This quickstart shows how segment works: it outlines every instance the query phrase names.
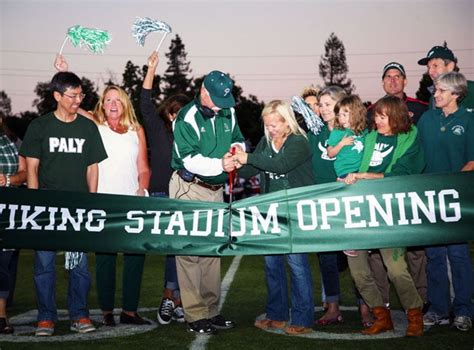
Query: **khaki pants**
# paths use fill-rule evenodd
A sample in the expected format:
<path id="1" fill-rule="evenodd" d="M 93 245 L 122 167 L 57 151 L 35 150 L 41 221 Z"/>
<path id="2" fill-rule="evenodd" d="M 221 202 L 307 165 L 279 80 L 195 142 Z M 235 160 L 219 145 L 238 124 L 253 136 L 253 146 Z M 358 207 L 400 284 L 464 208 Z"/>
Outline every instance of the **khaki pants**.
<path id="1" fill-rule="evenodd" d="M 423 303 L 421 298 L 416 290 L 405 260 L 405 249 L 396 248 L 392 249 L 380 249 L 380 254 L 382 258 L 383 262 L 387 269 L 388 276 L 394 285 L 402 305 L 405 310 L 422 307 Z M 357 251 L 357 257 L 348 257 L 348 262 L 352 276 L 358 289 L 364 300 L 370 308 L 384 306 L 384 302 L 382 294 L 375 282 L 374 276 L 369 264 L 369 255 L 367 251 Z"/>
<path id="2" fill-rule="evenodd" d="M 407 249 L 406 257 L 409 269 L 411 275 L 418 293 L 425 304 L 427 301 L 427 288 L 426 265 L 426 256 L 423 248 L 415 247 L 411 247 Z M 390 286 L 386 269 L 383 263 L 381 255 L 378 251 L 373 251 L 369 256 L 369 264 L 372 270 L 376 284 L 382 294 L 384 303 L 389 303 L 389 296 Z"/>
<path id="3" fill-rule="evenodd" d="M 216 257 L 184 256 L 176 256 L 176 260 L 178 280 L 185 317 L 186 322 L 194 322 L 201 319 L 207 319 L 218 315 L 218 306 L 220 298 L 220 258 Z M 170 198 L 216 202 L 223 202 L 223 189 L 215 191 L 202 187 L 194 183 L 184 182 L 175 171 L 170 180 L 169 190 Z"/>

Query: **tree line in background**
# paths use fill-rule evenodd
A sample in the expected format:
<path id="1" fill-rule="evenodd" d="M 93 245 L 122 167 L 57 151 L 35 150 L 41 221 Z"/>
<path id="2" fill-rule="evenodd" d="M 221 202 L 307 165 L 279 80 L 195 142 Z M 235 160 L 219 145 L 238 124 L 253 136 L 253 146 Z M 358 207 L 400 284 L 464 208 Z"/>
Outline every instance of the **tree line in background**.
<path id="1" fill-rule="evenodd" d="M 168 97 L 181 92 L 193 99 L 205 76 L 191 77 L 191 64 L 188 60 L 184 44 L 177 34 L 169 46 L 169 52 L 165 54 L 168 66 L 163 76 L 156 75 L 153 84 L 154 102 L 157 106 Z M 349 94 L 355 92 L 355 87 L 352 82 L 347 76 L 349 70 L 347 65 L 344 44 L 335 34 L 331 33 L 325 44 L 325 54 L 321 56 L 319 67 L 319 74 L 323 80 L 324 86 L 335 85 L 341 86 Z M 263 134 L 262 124 L 259 117 L 265 104 L 254 95 L 244 96 L 243 89 L 235 83 L 233 91 L 236 102 L 236 114 L 244 137 L 253 145 L 257 143 Z M 16 118 L 9 118 L 10 126 L 16 134 L 22 138 L 27 126 L 32 119 L 56 109 L 56 103 L 49 89 L 49 81 L 47 82 L 38 82 L 34 91 L 37 96 L 31 104 L 37 111 L 26 111 L 15 115 Z M 104 85 L 118 85 L 126 91 L 131 100 L 138 118 L 141 120 L 141 112 L 139 106 L 141 87 L 148 68 L 145 64 L 141 68 L 128 60 L 125 65 L 121 83 L 117 82 L 111 77 Z M 98 87 L 87 77 L 82 77 L 82 89 L 86 96 L 80 106 L 87 110 L 92 110 L 98 101 L 99 97 Z M 424 74 L 420 83 L 420 87 L 416 95 L 418 99 L 428 101 L 430 95 L 427 89 L 432 83 L 428 75 Z M 6 116 L 11 116 L 11 100 L 5 91 L 0 91 L 0 113 Z"/>

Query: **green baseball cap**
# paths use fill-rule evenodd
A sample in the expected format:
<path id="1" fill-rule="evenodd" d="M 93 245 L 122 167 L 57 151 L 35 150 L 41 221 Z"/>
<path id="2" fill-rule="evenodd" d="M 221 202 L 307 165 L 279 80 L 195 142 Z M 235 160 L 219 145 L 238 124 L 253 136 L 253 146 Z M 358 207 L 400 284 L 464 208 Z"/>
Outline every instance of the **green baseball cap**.
<path id="1" fill-rule="evenodd" d="M 209 73 L 205 78 L 203 82 L 205 88 L 209 93 L 210 97 L 212 101 L 217 107 L 222 108 L 229 108 L 235 106 L 235 100 L 232 94 L 233 84 L 234 86 L 232 79 L 226 74 L 220 71 L 215 70 Z"/>
<path id="2" fill-rule="evenodd" d="M 454 55 L 452 51 L 448 48 L 443 46 L 434 46 L 434 47 L 429 50 L 431 51 L 428 51 L 427 56 L 419 60 L 418 63 L 420 65 L 427 65 L 429 61 L 430 60 L 435 58 L 446 59 L 451 60 L 449 61 L 457 62 L 457 60 Z"/>

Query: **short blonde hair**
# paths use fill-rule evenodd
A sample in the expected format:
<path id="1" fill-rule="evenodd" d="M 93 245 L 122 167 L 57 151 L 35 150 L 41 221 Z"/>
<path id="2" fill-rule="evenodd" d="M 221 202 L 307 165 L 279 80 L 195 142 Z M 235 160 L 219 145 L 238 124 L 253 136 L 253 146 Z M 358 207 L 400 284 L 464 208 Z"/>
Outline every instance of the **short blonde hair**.
<path id="1" fill-rule="evenodd" d="M 319 102 L 318 94 L 319 96 L 320 90 L 318 87 L 310 86 L 305 88 L 304 89 L 301 94 L 301 96 L 303 99 L 303 100 L 307 98 L 307 97 L 314 96 Z"/>
<path id="2" fill-rule="evenodd" d="M 107 120 L 104 110 L 104 100 L 106 95 L 109 91 L 114 90 L 118 92 L 119 96 L 119 100 L 123 107 L 124 111 L 119 123 L 125 130 L 131 129 L 136 130 L 140 129 L 140 126 L 130 99 L 127 94 L 123 89 L 119 87 L 114 85 L 110 85 L 105 88 L 99 100 L 94 109 L 93 114 L 95 119 L 98 124 L 105 124 Z"/>
<path id="3" fill-rule="evenodd" d="M 290 130 L 289 134 L 302 135 L 306 137 L 305 131 L 299 126 L 294 113 L 289 103 L 285 101 L 281 100 L 274 100 L 267 103 L 262 111 L 262 118 L 270 114 L 275 113 L 279 115 L 281 119 L 285 121 L 288 125 Z M 270 142 L 273 140 L 265 127 L 264 129 L 264 133 L 267 141 Z"/>

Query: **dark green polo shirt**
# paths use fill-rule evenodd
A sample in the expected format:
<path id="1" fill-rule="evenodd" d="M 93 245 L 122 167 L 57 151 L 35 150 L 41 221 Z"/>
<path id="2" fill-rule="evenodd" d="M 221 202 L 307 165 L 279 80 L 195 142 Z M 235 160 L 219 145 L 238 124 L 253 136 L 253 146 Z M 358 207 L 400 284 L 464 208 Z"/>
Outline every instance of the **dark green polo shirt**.
<path id="1" fill-rule="evenodd" d="M 460 171 L 463 166 L 469 161 L 474 161 L 474 114 L 466 111 L 464 107 L 460 106 L 456 112 L 446 117 L 441 109 L 430 110 L 424 113 L 418 124 L 419 135 L 424 149 L 427 165 L 425 172 L 430 173 L 447 172 Z"/>

